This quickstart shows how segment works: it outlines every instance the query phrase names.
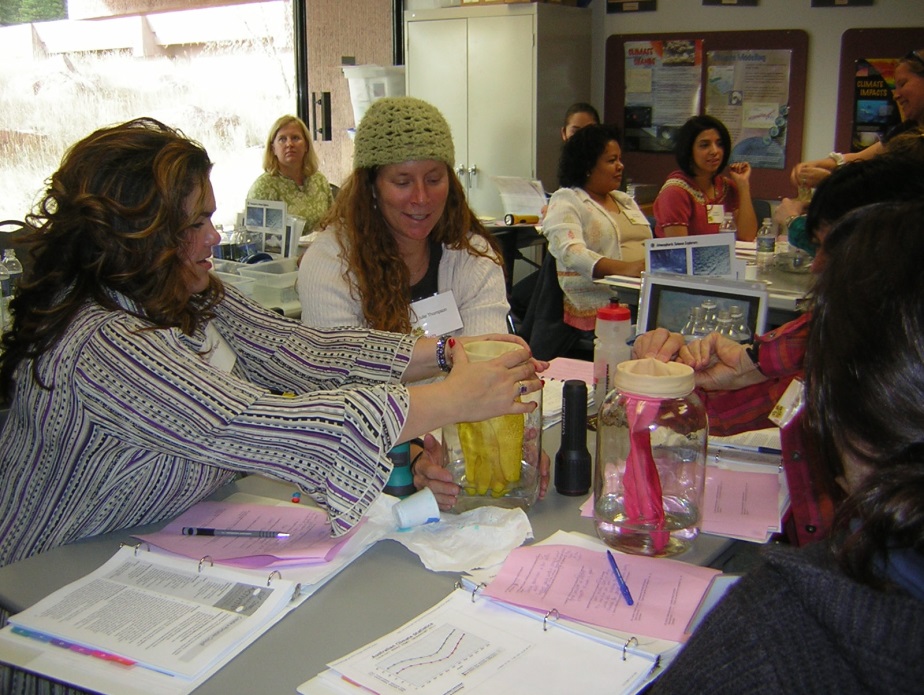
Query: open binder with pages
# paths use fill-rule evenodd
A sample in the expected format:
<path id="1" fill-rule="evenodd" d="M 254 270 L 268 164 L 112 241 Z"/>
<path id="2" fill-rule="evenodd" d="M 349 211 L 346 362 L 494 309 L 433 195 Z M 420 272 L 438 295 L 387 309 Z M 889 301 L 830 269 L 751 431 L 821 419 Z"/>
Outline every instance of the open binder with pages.
<path id="1" fill-rule="evenodd" d="M 266 570 L 257 581 L 254 572 L 215 564 L 208 557 L 195 560 L 159 554 L 138 547 L 125 546 L 94 572 L 58 590 L 26 610 L 10 617 L 9 624 L 0 631 L 0 646 L 4 662 L 25 670 L 99 693 L 183 695 L 192 691 L 301 602 L 300 584 L 283 578 L 279 570 Z"/>
<path id="2" fill-rule="evenodd" d="M 720 572 L 671 560 L 618 555 L 621 568 L 637 599 L 630 607 L 623 600 L 607 562 L 602 542 L 580 534 L 558 532 L 542 543 L 516 548 L 495 577 L 466 576 L 446 599 L 393 632 L 328 665 L 328 669 L 298 688 L 301 695 L 323 695 L 355 693 L 434 695 L 463 691 L 477 693 L 518 692 L 580 692 L 639 693 L 676 655 L 696 622 Z"/>

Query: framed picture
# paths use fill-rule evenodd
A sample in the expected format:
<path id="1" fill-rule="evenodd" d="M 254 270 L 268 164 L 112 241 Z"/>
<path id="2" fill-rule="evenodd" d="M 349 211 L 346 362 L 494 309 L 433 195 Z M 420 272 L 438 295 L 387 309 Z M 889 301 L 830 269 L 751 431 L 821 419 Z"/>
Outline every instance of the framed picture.
<path id="1" fill-rule="evenodd" d="M 757 6 L 760 0 L 703 0 L 703 5 L 706 6 L 714 5 L 737 6 Z"/>
<path id="2" fill-rule="evenodd" d="M 813 7 L 836 7 L 859 6 L 872 6 L 875 2 L 872 0 L 812 0 L 811 5 Z"/>
<path id="3" fill-rule="evenodd" d="M 608 13 L 640 12 L 646 11 L 656 11 L 657 7 L 657 0 L 607 0 L 606 9 Z"/>

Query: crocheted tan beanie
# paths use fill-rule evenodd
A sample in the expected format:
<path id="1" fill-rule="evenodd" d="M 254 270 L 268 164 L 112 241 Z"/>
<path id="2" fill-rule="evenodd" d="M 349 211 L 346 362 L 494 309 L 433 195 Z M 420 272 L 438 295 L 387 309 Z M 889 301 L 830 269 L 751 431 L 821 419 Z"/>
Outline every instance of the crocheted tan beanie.
<path id="1" fill-rule="evenodd" d="M 454 162 L 454 147 L 449 126 L 439 110 L 427 102 L 412 96 L 378 98 L 368 109 L 356 130 L 354 141 L 354 168 L 368 168 L 414 160 L 430 159 L 442 161 L 452 168 Z"/>

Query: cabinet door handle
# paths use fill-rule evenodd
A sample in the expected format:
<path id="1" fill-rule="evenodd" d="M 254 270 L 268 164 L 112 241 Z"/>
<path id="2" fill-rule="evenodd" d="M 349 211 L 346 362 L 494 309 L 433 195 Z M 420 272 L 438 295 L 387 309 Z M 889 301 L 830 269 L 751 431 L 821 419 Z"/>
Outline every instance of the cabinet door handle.
<path id="1" fill-rule="evenodd" d="M 457 165 L 455 170 L 457 175 L 460 179 L 464 176 L 466 172 L 465 165 L 461 163 Z"/>
<path id="2" fill-rule="evenodd" d="M 472 164 L 468 169 L 469 179 L 469 185 L 474 187 L 476 183 L 476 177 L 478 173 L 478 168 L 476 164 Z"/>

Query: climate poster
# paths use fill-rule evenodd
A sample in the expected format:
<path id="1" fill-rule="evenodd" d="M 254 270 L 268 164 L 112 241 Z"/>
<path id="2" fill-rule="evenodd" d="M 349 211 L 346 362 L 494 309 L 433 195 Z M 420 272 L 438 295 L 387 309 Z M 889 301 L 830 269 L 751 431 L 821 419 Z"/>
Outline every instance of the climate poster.
<path id="1" fill-rule="evenodd" d="M 900 122 L 902 117 L 892 95 L 895 86 L 894 73 L 898 61 L 894 59 L 870 59 L 856 60 L 854 87 L 854 117 L 851 135 L 851 151 L 856 152 L 876 143 L 887 130 Z"/>
<path id="2" fill-rule="evenodd" d="M 625 47 L 625 146 L 627 150 L 655 152 L 672 152 L 679 127 L 691 116 L 699 113 L 703 57 L 703 40 L 627 41 Z"/>

